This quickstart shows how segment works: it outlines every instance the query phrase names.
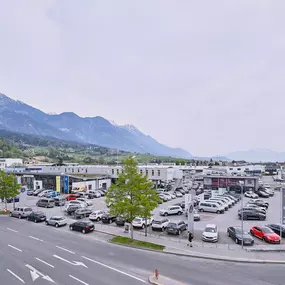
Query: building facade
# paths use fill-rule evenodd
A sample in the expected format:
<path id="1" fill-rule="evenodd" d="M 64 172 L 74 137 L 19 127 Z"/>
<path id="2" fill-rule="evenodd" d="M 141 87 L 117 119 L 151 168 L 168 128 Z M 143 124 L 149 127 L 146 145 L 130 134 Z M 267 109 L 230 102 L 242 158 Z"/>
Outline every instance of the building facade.
<path id="1" fill-rule="evenodd" d="M 0 169 L 4 170 L 4 169 L 8 167 L 19 166 L 23 165 L 23 160 L 18 158 L 0 158 Z"/>

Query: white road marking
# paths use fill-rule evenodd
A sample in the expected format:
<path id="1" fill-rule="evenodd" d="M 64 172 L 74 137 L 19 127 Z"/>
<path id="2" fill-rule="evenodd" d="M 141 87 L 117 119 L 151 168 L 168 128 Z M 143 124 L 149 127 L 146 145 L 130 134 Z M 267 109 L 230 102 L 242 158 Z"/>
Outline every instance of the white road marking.
<path id="1" fill-rule="evenodd" d="M 79 282 L 85 285 L 89 285 L 89 284 L 71 275 L 68 276 Z"/>
<path id="2" fill-rule="evenodd" d="M 31 238 L 35 240 L 37 240 L 42 242 L 44 241 L 38 238 L 33 236 L 28 236 Z"/>
<path id="3" fill-rule="evenodd" d="M 9 244 L 8 245 L 8 246 L 20 252 L 22 252 L 22 250 L 16 247 Z"/>
<path id="4" fill-rule="evenodd" d="M 72 262 L 61 257 L 57 255 L 53 255 L 53 257 L 54 257 L 65 262 L 69 264 L 78 266 L 80 265 L 84 267 L 88 268 L 83 262 L 79 262 L 75 261 Z"/>
<path id="5" fill-rule="evenodd" d="M 25 284 L 25 281 L 22 279 L 9 269 L 7 269 L 8 272 L 15 277 L 20 281 Z"/>
<path id="6" fill-rule="evenodd" d="M 10 228 L 7 228 L 7 230 L 17 233 L 18 231 L 15 230 Z"/>
<path id="7" fill-rule="evenodd" d="M 97 264 L 112 270 L 127 276 L 131 278 L 135 279 L 144 283 L 149 283 L 144 280 L 129 274 L 125 272 L 112 267 L 102 263 L 89 258 L 84 256 L 80 256 L 83 258 Z"/>
<path id="8" fill-rule="evenodd" d="M 34 273 L 36 273 L 41 276 L 42 276 L 42 278 L 52 283 L 56 283 L 47 275 L 45 275 L 30 265 L 28 264 L 25 265 L 25 266 L 30 269 L 31 272 L 30 272 L 33 279 L 33 274 L 34 276 L 35 278 L 35 274 Z M 33 273 L 32 272 L 33 270 Z"/>
<path id="9" fill-rule="evenodd" d="M 35 259 L 37 260 L 53 268 L 54 268 L 54 266 L 38 258 Z"/>
<path id="10" fill-rule="evenodd" d="M 58 248 L 67 252 L 72 253 L 70 254 L 75 254 L 75 253 L 69 250 L 59 246 L 55 246 Z"/>

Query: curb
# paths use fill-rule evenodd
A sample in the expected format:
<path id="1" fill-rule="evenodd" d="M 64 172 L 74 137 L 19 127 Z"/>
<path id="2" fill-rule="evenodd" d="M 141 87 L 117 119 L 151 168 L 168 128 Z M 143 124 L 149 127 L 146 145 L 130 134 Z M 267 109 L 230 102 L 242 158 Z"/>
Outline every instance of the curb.
<path id="1" fill-rule="evenodd" d="M 150 284 L 158 285 L 162 285 L 164 284 L 157 282 L 159 281 L 154 280 L 155 278 L 153 275 L 148 278 Z"/>
<path id="2" fill-rule="evenodd" d="M 190 257 L 200 259 L 205 259 L 219 261 L 226 262 L 241 263 L 262 264 L 285 264 L 285 259 L 284 261 L 280 260 L 263 260 L 257 259 L 237 258 L 231 258 L 224 256 L 218 256 L 205 254 L 201 254 L 187 253 L 188 254 L 182 253 L 178 253 L 165 251 L 161 251 L 145 248 L 138 247 L 127 245 L 122 244 L 114 242 L 112 242 L 108 240 L 109 243 L 129 248 L 147 251 L 158 253 L 161 253 L 167 255 L 172 255 L 186 257 Z M 117 235 L 98 230 L 96 231 L 113 236 L 117 236 Z"/>

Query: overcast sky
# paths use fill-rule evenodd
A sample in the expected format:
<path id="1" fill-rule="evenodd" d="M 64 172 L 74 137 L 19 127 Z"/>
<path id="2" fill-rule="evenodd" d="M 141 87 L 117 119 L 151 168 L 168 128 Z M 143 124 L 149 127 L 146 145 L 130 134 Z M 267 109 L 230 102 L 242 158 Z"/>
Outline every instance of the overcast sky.
<path id="1" fill-rule="evenodd" d="M 284 138 L 285 106 L 285 1 L 269 0 L 181 1 L 154 0 L 146 1 L 44 0 L 0 0 L 0 91 L 8 96 L 25 102 L 46 112 L 74 111 L 81 116 L 102 116 L 119 124 L 132 124 L 161 142 L 174 147 L 182 147 L 195 155 L 201 156 L 223 154 L 233 151 L 255 148 L 268 148 L 285 152 Z"/>

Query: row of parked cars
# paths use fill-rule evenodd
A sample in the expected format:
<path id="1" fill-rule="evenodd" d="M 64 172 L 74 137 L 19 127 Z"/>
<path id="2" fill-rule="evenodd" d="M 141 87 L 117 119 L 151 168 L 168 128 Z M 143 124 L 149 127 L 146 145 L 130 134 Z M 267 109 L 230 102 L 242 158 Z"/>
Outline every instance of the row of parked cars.
<path id="1" fill-rule="evenodd" d="M 243 208 L 238 210 L 238 215 L 239 219 L 248 220 L 266 220 L 266 212 L 269 206 L 269 204 L 268 202 L 261 199 L 252 199 L 248 201 Z"/>

